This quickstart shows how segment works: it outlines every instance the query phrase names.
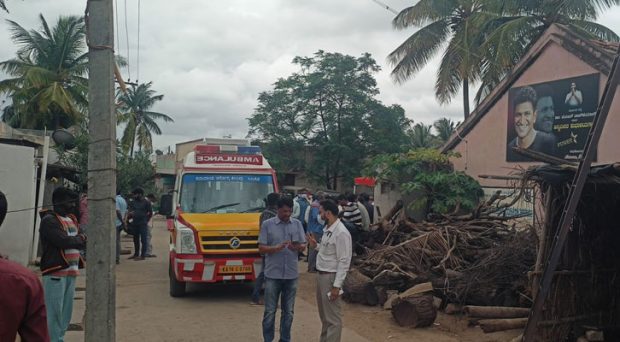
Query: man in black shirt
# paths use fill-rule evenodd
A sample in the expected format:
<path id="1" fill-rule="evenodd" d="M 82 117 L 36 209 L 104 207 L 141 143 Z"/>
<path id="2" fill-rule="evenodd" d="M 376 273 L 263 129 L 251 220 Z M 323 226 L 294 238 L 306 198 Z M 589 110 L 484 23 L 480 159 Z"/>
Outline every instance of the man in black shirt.
<path id="1" fill-rule="evenodd" d="M 148 241 L 148 223 L 153 214 L 151 204 L 148 200 L 144 198 L 144 190 L 140 188 L 135 188 L 131 194 L 133 199 L 129 204 L 128 216 L 129 224 L 133 225 L 135 231 L 133 238 L 135 251 L 133 256 L 128 259 L 140 260 L 144 260 L 147 255 Z"/>

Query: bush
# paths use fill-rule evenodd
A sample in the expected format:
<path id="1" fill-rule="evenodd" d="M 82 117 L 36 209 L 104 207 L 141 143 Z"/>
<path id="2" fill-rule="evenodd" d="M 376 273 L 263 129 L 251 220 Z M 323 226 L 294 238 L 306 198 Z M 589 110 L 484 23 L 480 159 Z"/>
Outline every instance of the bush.
<path id="1" fill-rule="evenodd" d="M 369 164 L 366 170 L 367 175 L 376 177 L 379 181 L 386 181 L 398 184 L 402 193 L 407 194 L 419 191 L 425 196 L 411 204 L 415 209 L 425 205 L 428 213 L 432 212 L 443 214 L 451 212 L 458 208 L 466 210 L 471 210 L 475 208 L 483 194 L 480 184 L 474 179 L 462 172 L 454 171 L 450 158 L 461 156 L 456 153 L 444 154 L 435 149 L 424 148 L 426 149 L 415 149 L 403 154 L 397 154 L 381 155 L 373 159 Z"/>

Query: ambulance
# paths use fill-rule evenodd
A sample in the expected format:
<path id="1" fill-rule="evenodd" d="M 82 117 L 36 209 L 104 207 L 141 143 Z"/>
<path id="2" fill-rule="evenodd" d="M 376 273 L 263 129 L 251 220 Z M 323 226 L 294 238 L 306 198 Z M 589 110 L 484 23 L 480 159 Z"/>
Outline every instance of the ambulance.
<path id="1" fill-rule="evenodd" d="M 247 141 L 243 143 L 218 145 L 208 144 L 198 144 L 186 156 L 178 173 L 172 198 L 172 207 L 176 209 L 167 221 L 170 234 L 169 271 L 170 283 L 170 296 L 177 297 L 185 295 L 187 283 L 209 283 L 250 282 L 255 280 L 262 268 L 261 259 L 258 249 L 259 217 L 265 206 L 265 199 L 269 193 L 279 191 L 275 172 L 261 152 L 260 147 L 250 145 Z"/>

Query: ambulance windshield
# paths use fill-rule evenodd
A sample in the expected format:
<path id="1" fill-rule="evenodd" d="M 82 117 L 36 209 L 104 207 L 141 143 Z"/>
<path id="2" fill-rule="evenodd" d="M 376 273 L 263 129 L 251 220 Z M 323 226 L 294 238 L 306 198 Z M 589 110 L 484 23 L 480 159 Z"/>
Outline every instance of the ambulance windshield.
<path id="1" fill-rule="evenodd" d="M 184 174 L 182 180 L 180 199 L 180 204 L 182 211 L 189 213 L 228 213 L 261 212 L 265 206 L 265 199 L 269 193 L 274 192 L 274 183 L 271 175 L 236 175 L 214 174 Z"/>

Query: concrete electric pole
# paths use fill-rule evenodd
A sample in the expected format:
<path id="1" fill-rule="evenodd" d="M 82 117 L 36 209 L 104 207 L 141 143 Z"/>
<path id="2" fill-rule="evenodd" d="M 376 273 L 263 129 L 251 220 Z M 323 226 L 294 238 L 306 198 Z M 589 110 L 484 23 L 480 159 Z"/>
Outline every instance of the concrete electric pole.
<path id="1" fill-rule="evenodd" d="M 88 198 L 89 224 L 87 248 L 86 287 L 85 342 L 115 342 L 115 228 L 116 158 L 116 119 L 114 109 L 114 59 L 113 0 L 88 0 L 86 11 L 87 40 L 89 51 L 89 124 L 90 141 L 88 167 Z"/>

